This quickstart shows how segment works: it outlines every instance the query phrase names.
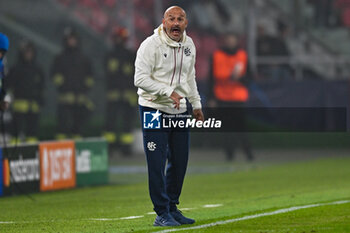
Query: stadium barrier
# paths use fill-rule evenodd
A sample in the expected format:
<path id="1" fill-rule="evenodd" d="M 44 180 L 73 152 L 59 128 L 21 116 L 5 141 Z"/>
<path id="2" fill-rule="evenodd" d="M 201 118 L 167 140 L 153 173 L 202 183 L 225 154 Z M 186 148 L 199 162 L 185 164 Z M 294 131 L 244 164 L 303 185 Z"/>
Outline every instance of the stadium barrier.
<path id="1" fill-rule="evenodd" d="M 39 192 L 40 177 L 39 150 L 38 145 L 20 145 L 22 146 L 5 148 L 2 149 L 3 155 L 3 193 L 5 196 L 23 193 L 28 193 Z M 4 156 L 8 154 L 11 156 Z"/>
<path id="2" fill-rule="evenodd" d="M 107 142 L 101 139 L 74 140 L 41 142 L 36 144 L 26 144 L 0 149 L 0 196 L 6 196 L 39 192 L 58 190 L 91 185 L 99 185 L 108 183 L 108 151 Z"/>
<path id="3" fill-rule="evenodd" d="M 106 141 L 98 141 L 88 140 L 86 141 L 79 141 L 75 143 L 76 149 L 76 181 L 78 187 L 82 186 L 93 185 L 104 184 L 108 182 L 108 146 Z"/>

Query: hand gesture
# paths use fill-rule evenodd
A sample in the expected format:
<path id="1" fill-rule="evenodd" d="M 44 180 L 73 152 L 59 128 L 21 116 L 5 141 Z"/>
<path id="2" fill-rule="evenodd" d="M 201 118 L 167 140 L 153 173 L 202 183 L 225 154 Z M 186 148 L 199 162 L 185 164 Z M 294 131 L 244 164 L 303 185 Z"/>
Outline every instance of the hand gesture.
<path id="1" fill-rule="evenodd" d="M 180 101 L 183 97 L 180 96 L 177 92 L 173 91 L 170 97 L 173 101 L 174 107 L 175 108 L 179 110 L 180 105 Z"/>

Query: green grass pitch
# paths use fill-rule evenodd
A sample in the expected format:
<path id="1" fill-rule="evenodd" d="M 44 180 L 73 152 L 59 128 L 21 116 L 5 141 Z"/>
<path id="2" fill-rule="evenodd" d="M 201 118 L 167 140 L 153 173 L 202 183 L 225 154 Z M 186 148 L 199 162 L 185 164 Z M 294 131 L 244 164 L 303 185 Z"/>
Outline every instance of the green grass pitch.
<path id="1" fill-rule="evenodd" d="M 185 215 L 197 219 L 195 226 L 273 211 L 285 208 L 320 203 L 327 203 L 340 200 L 350 200 L 350 158 L 328 158 L 284 164 L 278 164 L 267 166 L 253 166 L 249 169 L 239 171 L 210 174 L 190 174 L 186 178 L 182 195 L 180 208 L 188 208 L 183 211 Z M 35 201 L 31 200 L 24 196 L 0 198 L 0 232 L 150 232 L 171 229 L 180 229 L 187 226 L 172 228 L 161 228 L 152 226 L 155 215 L 150 213 L 152 208 L 148 193 L 147 182 L 133 184 L 113 185 L 78 189 L 36 194 L 32 195 Z M 268 216 L 259 217 L 206 228 L 180 231 L 181 232 L 256 232 L 260 233 L 271 232 L 311 232 L 327 232 L 331 233 L 344 232 L 350 232 L 350 203 L 334 205 L 325 205 Z M 222 204 L 211 208 L 204 208 L 209 204 Z M 131 216 L 139 216 L 132 219 L 122 219 Z"/>

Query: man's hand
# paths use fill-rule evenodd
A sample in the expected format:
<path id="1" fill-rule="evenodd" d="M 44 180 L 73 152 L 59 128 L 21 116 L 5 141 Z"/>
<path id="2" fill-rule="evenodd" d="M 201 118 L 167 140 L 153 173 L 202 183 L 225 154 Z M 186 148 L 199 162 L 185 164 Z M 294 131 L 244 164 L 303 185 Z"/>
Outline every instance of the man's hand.
<path id="1" fill-rule="evenodd" d="M 196 120 L 199 121 L 204 121 L 204 117 L 203 113 L 201 109 L 194 109 L 193 112 L 193 114 Z"/>
<path id="2" fill-rule="evenodd" d="M 0 111 L 4 111 L 8 109 L 9 107 L 9 102 L 5 101 L 1 101 L 0 104 Z"/>
<path id="3" fill-rule="evenodd" d="M 174 106 L 175 104 L 174 108 L 179 109 L 180 105 L 180 101 L 183 97 L 180 96 L 177 92 L 173 91 L 170 97 L 173 101 Z"/>

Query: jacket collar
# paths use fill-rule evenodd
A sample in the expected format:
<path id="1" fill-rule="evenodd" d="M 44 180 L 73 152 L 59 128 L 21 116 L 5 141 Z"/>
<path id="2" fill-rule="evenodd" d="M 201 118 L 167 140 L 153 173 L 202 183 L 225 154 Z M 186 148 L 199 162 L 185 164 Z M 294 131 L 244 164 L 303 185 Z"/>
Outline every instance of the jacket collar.
<path id="1" fill-rule="evenodd" d="M 163 28 L 163 27 L 162 23 L 159 27 L 154 30 L 154 34 L 158 35 L 162 41 L 168 45 L 168 46 L 173 47 L 181 47 L 183 43 L 185 43 L 187 35 L 186 36 L 186 31 L 183 32 L 183 36 L 181 41 L 179 42 L 172 40 L 166 33 Z"/>

